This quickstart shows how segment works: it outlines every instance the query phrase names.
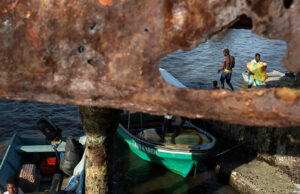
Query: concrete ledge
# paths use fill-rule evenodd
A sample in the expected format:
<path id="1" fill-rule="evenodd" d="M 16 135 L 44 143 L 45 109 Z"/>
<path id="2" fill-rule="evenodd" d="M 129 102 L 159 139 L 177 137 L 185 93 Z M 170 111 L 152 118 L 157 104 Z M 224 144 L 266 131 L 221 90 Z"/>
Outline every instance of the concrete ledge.
<path id="1" fill-rule="evenodd" d="M 229 181 L 230 185 L 239 191 L 243 193 L 255 194 L 270 193 L 280 193 L 284 194 L 291 193 L 300 193 L 300 190 L 293 184 L 291 180 L 287 174 L 281 172 L 278 168 L 271 166 L 265 162 L 260 161 L 256 159 L 235 169 L 231 172 Z"/>

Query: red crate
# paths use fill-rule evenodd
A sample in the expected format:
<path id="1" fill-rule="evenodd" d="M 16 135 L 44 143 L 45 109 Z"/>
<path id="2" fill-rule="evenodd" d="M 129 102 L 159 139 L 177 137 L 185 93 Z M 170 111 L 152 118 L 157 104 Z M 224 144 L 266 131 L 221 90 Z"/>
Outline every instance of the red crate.
<path id="1" fill-rule="evenodd" d="M 56 158 L 54 157 L 49 157 L 45 158 L 43 161 L 42 159 L 41 166 L 41 173 L 44 174 L 54 174 L 56 171 Z"/>
<path id="2" fill-rule="evenodd" d="M 47 157 L 46 160 L 48 165 L 56 165 L 56 157 Z"/>

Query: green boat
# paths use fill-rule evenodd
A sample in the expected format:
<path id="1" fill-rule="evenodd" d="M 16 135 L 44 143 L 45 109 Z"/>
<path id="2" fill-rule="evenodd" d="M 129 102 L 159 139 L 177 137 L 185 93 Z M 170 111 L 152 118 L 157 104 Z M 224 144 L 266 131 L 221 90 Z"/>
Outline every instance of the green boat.
<path id="1" fill-rule="evenodd" d="M 185 177 L 188 175 L 193 167 L 197 166 L 198 162 L 204 159 L 208 156 L 210 150 L 215 146 L 216 140 L 212 135 L 205 131 L 197 127 L 191 123 L 187 121 L 185 123 L 184 128 L 188 128 L 193 129 L 203 136 L 201 137 L 205 136 L 207 140 L 206 143 L 197 145 L 189 146 L 182 147 L 170 146 L 160 143 L 155 143 L 147 141 L 144 139 L 137 136 L 140 132 L 146 129 L 153 128 L 161 132 L 163 116 L 159 117 L 155 116 L 154 115 L 151 121 L 151 115 L 140 114 L 147 119 L 142 121 L 143 127 L 137 127 L 141 122 L 138 121 L 139 116 L 131 117 L 136 119 L 131 121 L 134 127 L 133 129 L 128 130 L 128 125 L 126 126 L 125 122 L 120 123 L 117 131 L 118 135 L 126 142 L 131 150 L 138 156 L 144 160 L 165 166 L 168 169 L 175 173 Z M 139 115 L 137 113 L 133 115 Z"/>
<path id="2" fill-rule="evenodd" d="M 147 161 L 156 163 L 164 166 L 173 172 L 185 177 L 189 174 L 192 168 L 198 164 L 198 162 L 206 158 L 211 150 L 214 146 L 217 140 L 212 135 L 205 131 L 197 127 L 190 122 L 186 121 L 184 127 L 192 129 L 201 135 L 203 139 L 207 139 L 204 143 L 197 145 L 181 147 L 182 146 L 173 146 L 161 143 L 155 143 L 147 141 L 144 139 L 137 136 L 140 132 L 150 127 L 156 129 L 157 132 L 161 131 L 162 125 L 164 118 L 163 116 L 155 116 L 139 113 L 132 114 L 127 114 L 127 124 L 126 121 L 126 114 L 123 114 L 123 119 L 122 117 L 117 131 L 118 135 L 126 142 L 131 150 L 138 156 L 143 159 Z M 165 69 L 159 68 L 160 73 L 166 82 L 178 88 L 186 88 L 186 86 L 184 85 L 167 71 Z"/>

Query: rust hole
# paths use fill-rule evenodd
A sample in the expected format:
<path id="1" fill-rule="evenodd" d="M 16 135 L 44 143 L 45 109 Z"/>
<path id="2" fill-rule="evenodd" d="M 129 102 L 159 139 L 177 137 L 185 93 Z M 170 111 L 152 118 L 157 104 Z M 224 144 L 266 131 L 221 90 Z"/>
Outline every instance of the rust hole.
<path id="1" fill-rule="evenodd" d="M 90 30 L 93 30 L 95 28 L 96 24 L 97 23 L 93 23 L 92 25 L 91 23 Z"/>
<path id="2" fill-rule="evenodd" d="M 88 59 L 90 60 L 87 60 L 87 63 L 92 65 L 92 59 Z"/>
<path id="3" fill-rule="evenodd" d="M 242 14 L 237 20 L 231 27 L 231 28 L 242 29 L 252 29 L 252 22 L 251 18 L 244 14 Z"/>
<path id="4" fill-rule="evenodd" d="M 221 68 L 223 59 L 224 59 L 223 50 L 227 48 L 230 50 L 230 55 L 235 56 L 235 66 L 232 72 L 231 80 L 234 90 L 245 88 L 248 88 L 248 74 L 246 64 L 254 60 L 256 53 L 261 54 L 261 61 L 267 63 L 267 73 L 273 76 L 268 81 L 268 85 L 264 83 L 258 87 L 254 84 L 250 86 L 260 88 L 280 87 L 284 83 L 279 81 L 280 77 L 284 75 L 287 71 L 285 67 L 282 66 L 282 60 L 287 48 L 286 42 L 279 40 L 273 40 L 261 37 L 251 32 L 252 24 L 252 20 L 245 15 L 241 15 L 231 24 L 231 28 L 219 36 L 200 44 L 192 50 L 185 51 L 179 50 L 169 54 L 160 61 L 159 66 L 170 73 L 187 87 L 194 89 L 207 89 L 209 90 L 213 88 L 213 82 L 219 82 L 217 87 L 221 87 L 221 83 L 220 79 L 222 73 L 216 73 Z M 228 84 L 224 80 L 225 89 L 229 89 Z M 273 77 L 277 72 L 278 74 L 278 79 Z M 171 82 L 165 79 L 167 83 Z"/>
<path id="5" fill-rule="evenodd" d="M 84 51 L 84 46 L 80 45 L 78 48 L 78 52 L 81 53 Z"/>
<path id="6" fill-rule="evenodd" d="M 289 9 L 293 3 L 293 0 L 284 0 L 284 7 L 287 9 Z"/>

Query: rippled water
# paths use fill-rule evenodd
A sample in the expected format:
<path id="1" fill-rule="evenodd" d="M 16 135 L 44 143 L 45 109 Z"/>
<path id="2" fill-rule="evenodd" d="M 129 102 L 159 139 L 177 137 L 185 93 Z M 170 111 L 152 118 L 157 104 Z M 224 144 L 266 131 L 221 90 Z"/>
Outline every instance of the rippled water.
<path id="1" fill-rule="evenodd" d="M 62 105 L 43 103 L 30 102 L 20 101 L 14 101 L 0 100 L 0 134 L 1 140 L 6 140 L 10 138 L 13 134 L 13 133 L 17 132 L 25 136 L 41 136 L 42 134 L 36 127 L 35 125 L 39 118 L 44 116 L 48 118 L 54 122 L 57 126 L 63 129 L 63 135 L 82 135 L 83 133 L 80 119 L 78 113 L 78 107 L 69 105 Z"/>
<path id="2" fill-rule="evenodd" d="M 231 54 L 236 57 L 236 66 L 233 72 L 232 81 L 234 88 L 241 88 L 246 86 L 242 79 L 241 72 L 245 70 L 245 64 L 253 59 L 254 53 L 259 52 L 262 56 L 262 60 L 268 62 L 268 70 L 278 70 L 284 72 L 285 70 L 280 64 L 286 49 L 286 45 L 283 41 L 265 39 L 255 35 L 247 30 L 229 30 L 217 39 L 207 41 L 207 42 L 190 51 L 177 51 L 168 55 L 161 60 L 160 65 L 189 87 L 198 89 L 201 85 L 204 88 L 210 88 L 212 80 L 219 80 L 219 74 L 216 74 L 218 68 L 220 68 L 223 57 L 222 53 L 223 49 L 228 48 L 231 50 Z M 114 178 L 114 191 L 117 193 L 126 193 L 127 191 L 131 193 L 184 193 L 188 191 L 191 193 L 235 193 L 229 186 L 217 182 L 214 172 L 207 169 L 204 165 L 200 165 L 198 176 L 184 179 L 160 166 L 150 164 L 142 160 L 132 153 L 125 144 L 116 137 L 115 152 L 115 162 L 117 169 Z M 0 100 L 0 154 L 5 150 L 9 140 L 13 133 L 17 132 L 25 136 L 41 136 L 41 132 L 36 129 L 35 124 L 40 117 L 44 116 L 49 118 L 59 127 L 63 130 L 63 135 L 82 135 L 83 133 L 77 106 L 40 103 L 17 101 Z"/>

